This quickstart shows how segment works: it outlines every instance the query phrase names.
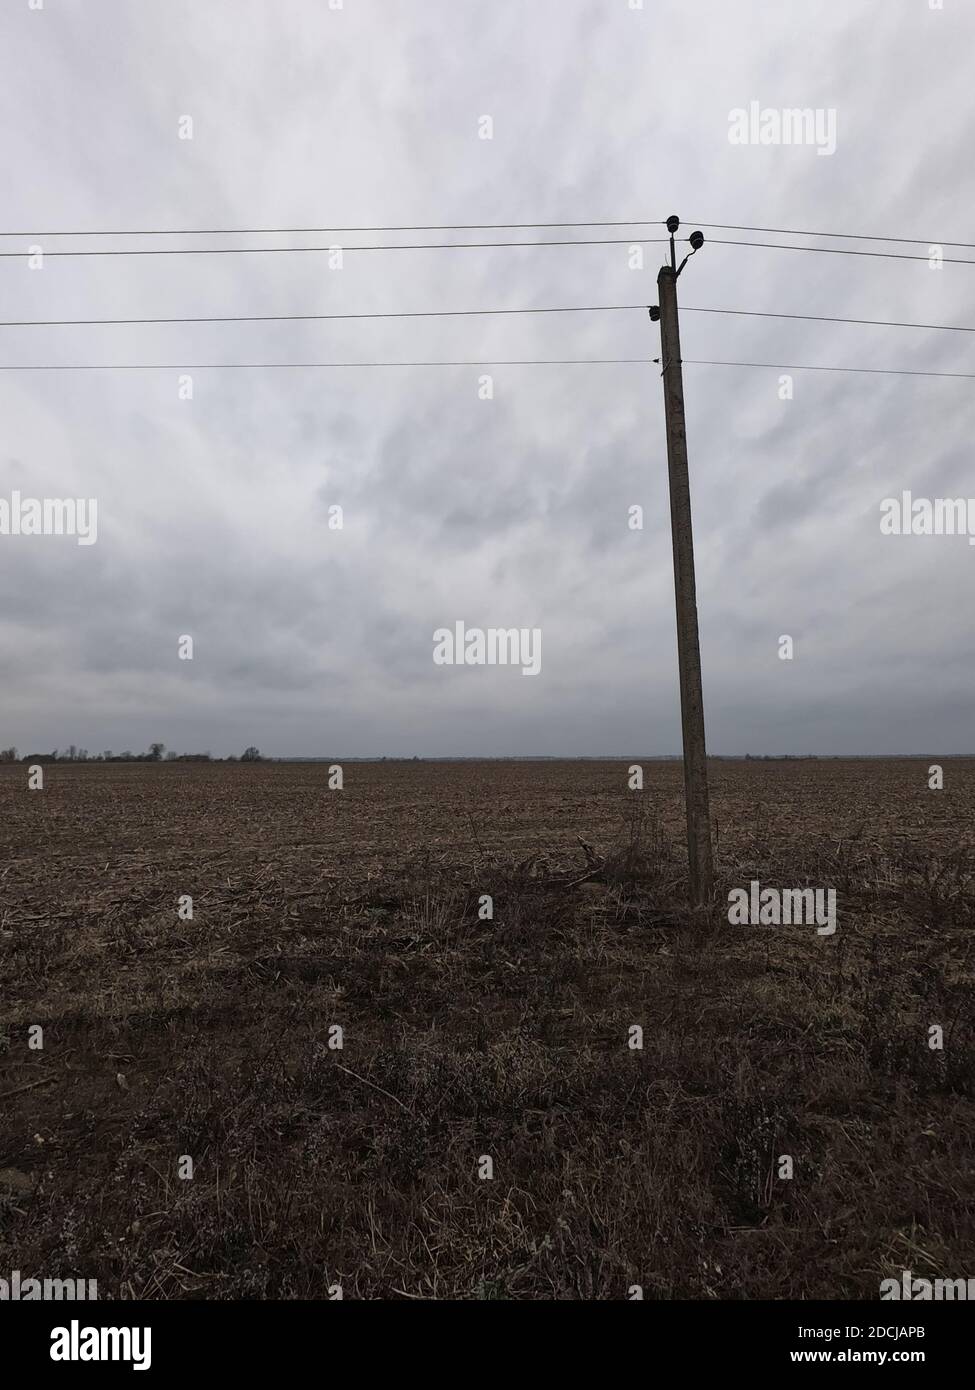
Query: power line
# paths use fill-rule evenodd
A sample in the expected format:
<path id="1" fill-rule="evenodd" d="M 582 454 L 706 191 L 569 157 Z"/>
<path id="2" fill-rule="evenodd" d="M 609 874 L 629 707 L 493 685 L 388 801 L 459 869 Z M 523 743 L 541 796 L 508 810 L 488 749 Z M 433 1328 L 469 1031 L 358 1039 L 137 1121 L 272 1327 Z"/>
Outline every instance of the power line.
<path id="1" fill-rule="evenodd" d="M 669 242 L 667 237 L 655 238 L 581 239 L 553 239 L 526 241 L 425 243 L 402 243 L 331 246 L 222 247 L 218 248 L 200 247 L 138 249 L 115 248 L 88 250 L 43 251 L 46 258 L 134 256 L 225 255 L 340 251 L 344 254 L 362 251 L 437 250 L 446 249 L 493 249 L 513 247 L 627 245 L 638 244 L 642 245 Z M 0 251 L 0 257 L 23 259 L 30 255 L 30 251 Z"/>
<path id="2" fill-rule="evenodd" d="M 365 251 L 394 251 L 527 248 L 558 246 L 642 245 L 668 243 L 668 238 L 630 237 L 626 238 L 566 239 L 539 239 L 528 241 L 369 244 L 348 246 L 198 247 L 134 249 L 116 248 L 89 250 L 43 251 L 44 256 L 61 258 L 134 256 L 229 255 L 318 252 L 331 252 L 337 249 L 344 254 Z M 709 244 L 795 251 L 929 262 L 928 256 L 903 253 L 824 247 L 802 246 L 728 239 L 711 239 Z M 30 251 L 0 251 L 0 258 L 22 259 L 30 255 Z M 944 257 L 943 264 L 975 264 L 974 259 Z"/>
<path id="3" fill-rule="evenodd" d="M 664 224 L 665 219 L 594 219 L 585 221 L 493 222 L 470 224 L 381 224 L 346 226 L 289 226 L 90 230 L 0 231 L 0 237 L 108 237 L 309 234 L 388 233 L 431 231 L 535 230 L 658 226 Z M 938 237 L 915 238 L 885 234 L 869 234 L 733 224 L 713 224 L 684 218 L 685 223 L 707 230 L 729 230 L 793 236 L 947 246 L 958 249 L 975 249 L 975 243 L 948 241 Z"/>
<path id="4" fill-rule="evenodd" d="M 0 365 L 0 372 L 67 371 L 180 371 L 226 369 L 385 368 L 612 365 L 659 365 L 659 358 L 577 358 L 573 359 L 497 359 L 283 362 L 127 363 Z M 968 379 L 975 380 L 975 373 L 936 372 L 905 369 L 877 369 L 832 365 L 791 364 L 682 358 L 684 364 L 786 370 L 876 374 L 902 376 Z"/>
<path id="5" fill-rule="evenodd" d="M 925 255 L 915 255 L 904 253 L 808 246 L 795 246 L 773 243 L 719 239 L 710 239 L 707 244 L 772 249 L 780 249 L 792 251 L 879 258 L 898 259 L 929 262 L 930 258 Z M 942 262 L 948 264 L 975 264 L 975 260 L 969 259 L 943 257 Z"/>
<path id="6" fill-rule="evenodd" d="M 872 235 L 853 233 L 810 231 L 772 227 L 758 227 L 730 224 L 712 224 L 691 221 L 687 224 L 709 230 L 729 230 L 811 237 L 876 241 L 905 244 L 920 244 L 946 246 L 967 249 L 975 249 L 975 243 L 954 242 L 936 238 L 913 238 L 885 235 Z"/>
<path id="7" fill-rule="evenodd" d="M 449 310 L 352 312 L 342 313 L 106 318 L 50 320 L 0 320 L 0 327 L 57 326 L 106 326 L 219 323 L 372 320 L 604 312 L 645 311 L 649 306 L 642 304 L 601 304 L 597 305 Z M 684 312 L 847 324 L 975 333 L 975 326 L 969 326 L 872 319 L 696 306 L 681 306 Z"/>
<path id="8" fill-rule="evenodd" d="M 229 316 L 175 317 L 10 321 L 0 321 L 0 327 L 51 326 L 94 326 L 134 324 L 230 323 L 284 321 L 320 321 L 427 318 L 474 316 L 573 313 L 621 310 L 640 310 L 645 312 L 648 306 L 644 304 L 604 305 L 477 309 L 470 310 L 390 311 L 347 313 L 247 315 Z"/>
<path id="9" fill-rule="evenodd" d="M 654 359 L 642 358 L 589 358 L 585 359 L 506 359 L 387 361 L 249 362 L 111 364 L 0 365 L 0 372 L 19 371 L 99 371 L 103 370 L 136 371 L 170 370 L 179 371 L 222 369 L 309 368 L 469 367 L 488 366 L 535 366 L 651 364 Z"/>
<path id="10" fill-rule="evenodd" d="M 925 371 L 902 369 L 878 369 L 844 366 L 750 362 L 681 358 L 682 364 L 752 368 L 767 368 L 779 370 L 789 370 L 892 375 L 901 376 L 950 378 L 975 380 L 975 373 L 958 373 Z"/>
<path id="11" fill-rule="evenodd" d="M 645 220 L 587 221 L 569 222 L 501 222 L 477 224 L 424 224 L 402 225 L 230 228 L 121 230 L 109 231 L 39 231 L 0 232 L 3 237 L 103 236 L 108 237 L 134 236 L 205 235 L 365 233 L 476 230 L 562 229 L 596 227 L 653 226 L 664 225 L 664 219 Z"/>
<path id="12" fill-rule="evenodd" d="M 697 312 L 722 315 L 728 315 L 860 325 L 939 330 L 942 331 L 975 332 L 975 327 L 955 325 L 922 323 L 903 321 L 890 321 L 819 315 L 814 315 L 765 311 L 747 311 L 732 309 L 694 307 L 681 305 L 682 312 Z"/>

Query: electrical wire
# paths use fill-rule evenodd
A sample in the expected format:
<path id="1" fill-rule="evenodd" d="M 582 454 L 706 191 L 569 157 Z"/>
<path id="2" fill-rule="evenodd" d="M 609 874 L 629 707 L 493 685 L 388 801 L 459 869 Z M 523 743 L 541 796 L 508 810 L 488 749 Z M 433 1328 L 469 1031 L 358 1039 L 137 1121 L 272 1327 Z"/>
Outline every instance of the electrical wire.
<path id="1" fill-rule="evenodd" d="M 512 359 L 360 361 L 272 362 L 138 363 L 0 365 L 0 372 L 21 371 L 142 371 L 165 370 L 184 371 L 222 369 L 333 368 L 444 367 L 567 365 L 596 365 L 651 364 L 652 358 L 587 358 L 583 359 Z"/>
<path id="2" fill-rule="evenodd" d="M 221 247 L 192 247 L 136 249 L 114 248 L 87 250 L 43 251 L 44 258 L 60 258 L 136 256 L 228 255 L 341 251 L 343 254 L 364 251 L 434 250 L 524 248 L 556 246 L 642 245 L 669 241 L 664 238 L 551 239 L 526 241 L 429 243 L 404 243 L 328 246 Z M 0 258 L 24 259 L 30 255 L 30 251 L 0 251 Z"/>
<path id="3" fill-rule="evenodd" d="M 920 244 L 946 246 L 964 249 L 975 249 L 975 243 L 946 241 L 938 238 L 914 238 L 886 235 L 872 235 L 855 233 L 810 231 L 772 227 L 759 227 L 731 224 L 712 224 L 701 222 L 694 222 L 689 220 L 687 224 L 708 230 L 730 230 L 796 236 L 877 241 L 905 244 Z"/>
<path id="4" fill-rule="evenodd" d="M 0 365 L 0 372 L 93 371 L 147 371 L 164 370 L 181 371 L 226 369 L 385 368 L 611 365 L 659 365 L 659 358 L 577 358 L 573 359 L 494 359 L 282 362 L 127 363 Z M 900 369 L 882 369 L 836 365 L 791 364 L 683 358 L 683 364 L 785 370 L 875 374 L 901 376 L 949 378 L 975 380 L 975 373 L 958 373 Z"/>
<path id="5" fill-rule="evenodd" d="M 46 320 L 0 321 L 0 327 L 55 326 L 95 326 L 133 324 L 139 325 L 154 324 L 324 321 L 426 318 L 592 312 L 615 310 L 646 310 L 648 306 L 641 304 L 625 305 L 596 305 L 458 310 L 388 311 L 345 313 L 248 315 L 224 316 Z"/>
<path id="6" fill-rule="evenodd" d="M 702 313 L 833 323 L 964 332 L 969 333 L 975 332 L 975 327 L 969 326 L 869 319 L 763 311 L 747 311 L 732 309 L 709 308 L 681 305 L 681 312 Z"/>
<path id="7" fill-rule="evenodd" d="M 497 222 L 456 224 L 388 224 L 384 225 L 239 227 L 90 230 L 0 231 L 0 237 L 109 237 L 307 234 L 390 233 L 436 231 L 563 229 L 662 226 L 667 219 L 595 219 L 584 221 Z M 768 234 L 834 239 L 877 241 L 910 245 L 919 244 L 947 246 L 958 249 L 975 249 L 975 243 L 949 241 L 935 237 L 922 238 L 879 234 L 869 234 L 734 224 L 716 224 L 684 218 L 682 224 L 708 230 L 729 230 Z"/>
<path id="8" fill-rule="evenodd" d="M 975 380 L 975 373 L 959 373 L 898 369 L 883 369 L 845 366 L 751 362 L 681 358 L 682 364 L 751 368 L 766 368 L 778 370 L 809 371 L 890 375 L 903 376 L 966 379 Z"/>
<path id="9" fill-rule="evenodd" d="M 73 236 L 119 237 L 123 236 L 216 235 L 242 235 L 354 233 L 381 233 L 426 231 L 564 229 L 596 227 L 652 226 L 665 225 L 665 219 L 631 220 L 577 222 L 504 222 L 477 224 L 423 224 L 399 225 L 347 226 L 162 229 L 96 231 L 0 232 L 0 236 L 40 237 Z"/>
<path id="10" fill-rule="evenodd" d="M 930 262 L 930 257 L 926 255 L 915 255 L 904 253 L 825 247 L 799 246 L 771 243 L 722 239 L 711 239 L 706 244 L 783 250 L 814 253 Z M 973 259 L 941 257 L 943 264 L 975 264 Z"/>
<path id="11" fill-rule="evenodd" d="M 148 325 L 265 322 L 299 322 L 433 318 L 631 311 L 645 311 L 650 307 L 644 304 L 594 305 L 448 310 L 386 311 L 306 314 L 233 315 L 30 320 L 0 320 L 0 327 Z M 874 326 L 923 329 L 972 333 L 975 327 L 969 326 L 869 319 L 820 315 L 681 305 L 681 312 Z"/>

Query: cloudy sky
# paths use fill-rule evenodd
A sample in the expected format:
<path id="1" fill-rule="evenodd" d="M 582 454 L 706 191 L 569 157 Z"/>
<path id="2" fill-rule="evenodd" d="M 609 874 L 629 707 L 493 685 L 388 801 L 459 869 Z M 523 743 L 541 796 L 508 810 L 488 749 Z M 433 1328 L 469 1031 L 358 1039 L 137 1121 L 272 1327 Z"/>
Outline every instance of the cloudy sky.
<path id="1" fill-rule="evenodd" d="M 929 244 L 975 239 L 973 190 L 975 4 L 955 0 L 715 0 L 405 0 L 43 0 L 5 0 L 0 15 L 0 209 L 3 320 L 315 314 L 655 303 L 663 245 L 647 244 L 641 270 L 629 248 L 663 227 L 118 237 L 54 237 L 57 232 L 624 221 L 658 224 L 672 211 L 710 237 L 679 281 L 683 306 L 975 325 L 975 265 L 928 265 Z M 0 497 L 92 497 L 99 503 L 97 544 L 56 536 L 0 536 L 0 745 L 139 749 L 151 742 L 223 755 L 255 742 L 266 755 L 668 754 L 681 747 L 662 386 L 652 364 L 214 369 L 192 364 L 655 357 L 658 330 L 641 307 L 617 312 L 332 322 L 0 327 L 0 364 L 165 364 L 159 371 L 0 372 Z M 708 739 L 712 752 L 975 752 L 975 552 L 961 536 L 881 536 L 879 502 L 906 489 L 929 499 L 971 495 L 975 381 L 795 371 L 793 399 L 780 400 L 780 369 L 688 365 L 685 378 Z M 967 334 L 683 313 L 684 358 L 975 373 L 975 344 Z M 456 623 L 541 629 L 542 672 L 433 664 L 433 631 Z M 620 238 L 610 245 L 345 252 L 341 270 L 322 252 L 57 258 L 51 251 L 523 240 Z M 729 112 L 750 106 L 836 110 L 836 147 L 730 144 Z M 919 237 L 918 245 L 822 239 L 813 244 L 922 254 L 916 261 L 717 245 L 717 238 L 799 242 L 801 238 L 717 230 L 713 224 Z M 178 659 L 180 636 L 194 637 L 193 661 Z M 783 634 L 796 644 L 792 662 L 778 659 Z M 644 529 L 628 528 L 630 507 L 643 507 Z"/>

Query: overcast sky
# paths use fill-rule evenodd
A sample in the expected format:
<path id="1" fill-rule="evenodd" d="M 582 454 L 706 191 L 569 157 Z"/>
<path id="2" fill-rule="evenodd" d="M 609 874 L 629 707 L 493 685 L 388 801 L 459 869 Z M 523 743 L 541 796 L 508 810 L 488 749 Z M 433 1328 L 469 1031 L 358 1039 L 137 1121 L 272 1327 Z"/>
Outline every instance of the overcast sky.
<path id="1" fill-rule="evenodd" d="M 151 741 L 222 755 L 255 743 L 268 755 L 668 754 L 681 748 L 669 512 L 660 368 L 644 365 L 190 370 L 195 362 L 656 357 L 659 331 L 640 308 L 624 312 L 477 318 L 0 329 L 0 364 L 165 363 L 165 371 L 0 373 L 0 496 L 97 498 L 97 544 L 56 536 L 0 536 L 0 746 L 141 749 Z M 819 244 L 924 254 L 935 241 L 975 241 L 973 188 L 975 3 L 947 0 L 709 0 L 453 0 L 189 0 L 5 0 L 0 15 L 0 224 L 4 250 L 26 253 L 0 261 L 2 319 L 204 316 L 654 303 L 663 245 L 646 245 L 644 269 L 631 269 L 630 229 L 76 239 L 49 236 L 63 230 L 324 227 L 684 219 L 684 235 L 701 222 L 921 237 L 919 246 L 834 241 Z M 794 372 L 794 399 L 780 400 L 780 370 L 684 367 L 708 740 L 712 752 L 975 752 L 975 551 L 962 536 L 881 536 L 880 501 L 905 489 L 927 498 L 974 495 L 975 381 Z M 975 325 L 975 266 L 753 249 L 708 242 L 679 280 L 682 305 Z M 683 313 L 683 357 L 975 373 L 975 344 L 965 334 Z M 528 239 L 622 237 L 623 245 L 346 253 L 341 271 L 323 253 L 55 258 L 29 270 L 26 248 L 71 249 Z M 434 665 L 433 632 L 462 620 L 470 627 L 539 628 L 542 670 Z M 729 112 L 751 104 L 836 111 L 836 147 L 730 144 Z M 193 661 L 177 659 L 181 635 L 194 637 Z M 180 399 L 180 373 L 193 376 L 193 400 Z M 782 635 L 794 638 L 795 659 L 779 660 Z M 331 506 L 343 507 L 344 529 L 328 529 Z M 493 375 L 493 400 L 478 396 L 483 373 Z M 643 531 L 627 526 L 634 505 L 644 508 Z"/>

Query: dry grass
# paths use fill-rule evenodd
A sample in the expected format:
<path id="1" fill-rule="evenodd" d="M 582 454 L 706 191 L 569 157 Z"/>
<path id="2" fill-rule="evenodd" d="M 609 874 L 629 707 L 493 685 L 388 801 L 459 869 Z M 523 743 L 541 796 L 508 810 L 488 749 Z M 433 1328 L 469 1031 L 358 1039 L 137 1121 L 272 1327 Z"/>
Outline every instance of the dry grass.
<path id="1" fill-rule="evenodd" d="M 347 1297 L 620 1298 L 637 1282 L 650 1298 L 876 1297 L 880 1279 L 901 1270 L 960 1277 L 972 1273 L 975 1119 L 972 978 L 975 764 L 949 762 L 944 793 L 929 792 L 921 763 L 714 764 L 720 890 L 747 883 L 836 886 L 841 910 L 835 937 L 806 928 L 729 928 L 722 911 L 691 921 L 685 911 L 679 767 L 648 763 L 646 792 L 627 792 L 625 764 L 348 764 L 344 792 L 328 793 L 321 766 L 53 768 L 45 792 L 27 794 L 23 770 L 0 768 L 0 998 L 0 1268 L 98 1279 L 102 1297 L 321 1297 L 337 1282 Z M 44 1052 L 27 1051 L 27 1027 L 44 1025 Z M 194 895 L 194 921 L 177 920 L 180 893 Z M 944 1051 L 927 1048 L 927 1028 L 945 1027 Z M 778 1155 L 793 1155 L 795 1178 L 777 1177 Z M 643 1050 L 626 1046 L 631 1023 L 644 1028 Z M 493 1180 L 478 1179 L 479 1155 L 494 1159 Z M 179 1157 L 193 1156 L 193 1181 L 178 1178 Z M 493 921 L 478 916 L 481 894 L 494 897 Z M 332 1024 L 344 1028 L 343 1050 L 328 1047 Z"/>

